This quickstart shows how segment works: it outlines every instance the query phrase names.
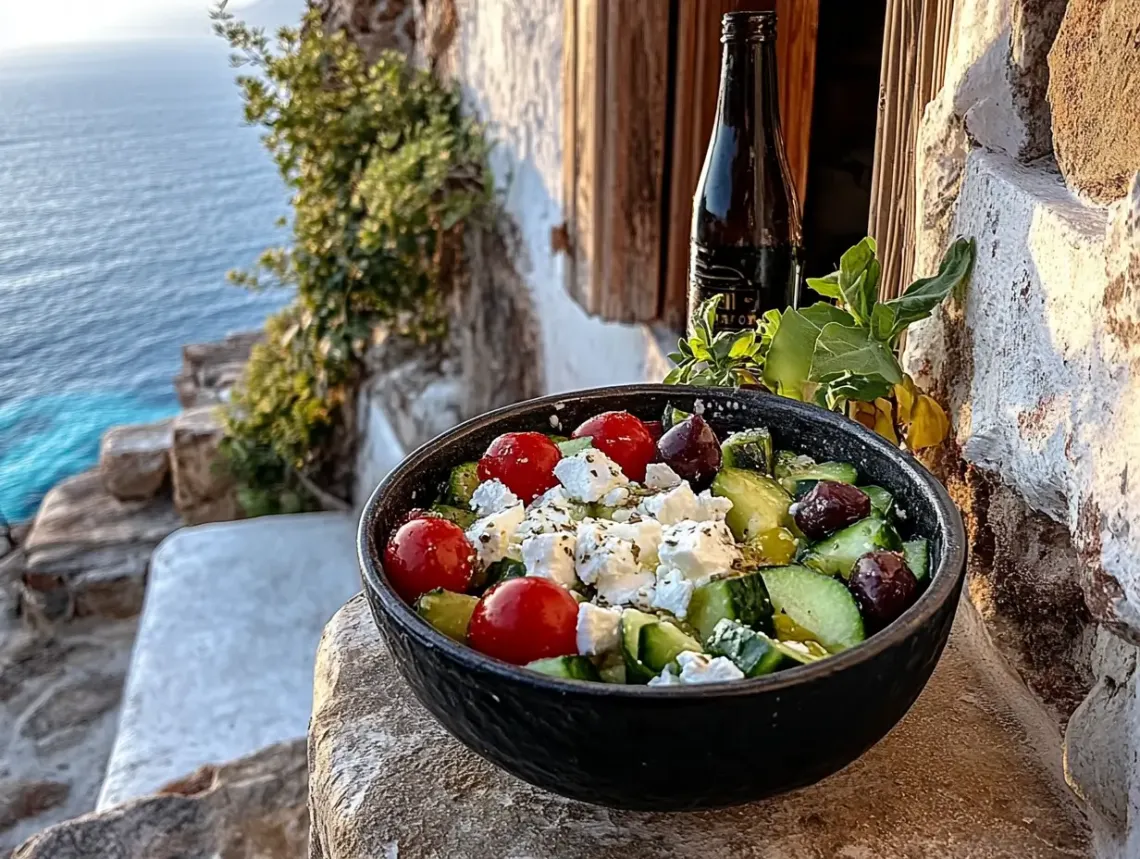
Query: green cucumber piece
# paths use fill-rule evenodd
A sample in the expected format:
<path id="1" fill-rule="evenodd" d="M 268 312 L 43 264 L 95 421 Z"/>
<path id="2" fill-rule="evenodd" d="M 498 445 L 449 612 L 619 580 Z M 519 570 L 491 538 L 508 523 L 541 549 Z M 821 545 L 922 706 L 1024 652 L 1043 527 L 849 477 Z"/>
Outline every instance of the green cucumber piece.
<path id="1" fill-rule="evenodd" d="M 753 470 L 768 475 L 772 473 L 774 457 L 773 442 L 769 429 L 761 427 L 746 430 L 732 434 L 722 443 L 722 466 Z"/>
<path id="2" fill-rule="evenodd" d="M 588 658 L 578 655 L 572 655 L 540 659 L 529 663 L 525 667 L 533 671 L 556 678 L 595 681 L 601 681 L 598 671 Z"/>
<path id="3" fill-rule="evenodd" d="M 666 405 L 661 421 L 664 432 L 667 431 L 677 424 L 682 422 L 693 414 L 675 407 L 670 403 Z"/>
<path id="4" fill-rule="evenodd" d="M 674 663 L 678 655 L 686 651 L 703 652 L 704 649 L 699 641 L 687 635 L 673 624 L 664 621 L 642 625 L 639 632 L 639 660 L 647 667 L 656 674 L 661 672 L 666 666 Z"/>
<path id="5" fill-rule="evenodd" d="M 892 526 L 883 519 L 872 516 L 859 521 L 836 533 L 830 537 L 813 545 L 799 558 L 801 563 L 821 573 L 849 578 L 852 570 L 858 559 L 868 552 L 879 550 L 897 550 L 901 548 L 901 540 Z"/>
<path id="6" fill-rule="evenodd" d="M 791 641 L 771 640 L 772 646 L 790 660 L 800 664 L 810 664 L 829 655 L 828 651 L 817 641 Z"/>
<path id="7" fill-rule="evenodd" d="M 626 609 L 622 612 L 621 627 L 622 649 L 626 671 L 626 683 L 646 683 L 657 673 L 648 668 L 641 660 L 639 653 L 641 629 L 647 625 L 660 622 L 656 616 L 634 609 Z"/>
<path id="8" fill-rule="evenodd" d="M 570 439 L 556 443 L 563 457 L 570 457 L 590 448 L 593 446 L 593 438 L 589 436 Z"/>
<path id="9" fill-rule="evenodd" d="M 436 588 L 421 595 L 415 603 L 415 611 L 437 630 L 452 639 L 462 643 L 466 641 L 467 629 L 473 612 L 478 601 L 477 597 Z"/>
<path id="10" fill-rule="evenodd" d="M 905 562 L 915 577 L 920 583 L 926 580 L 930 575 L 929 542 L 923 537 L 903 543 L 902 549 Z"/>
<path id="11" fill-rule="evenodd" d="M 830 652 L 838 652 L 861 642 L 865 637 L 863 621 L 855 600 L 842 581 L 798 565 L 766 568 L 761 571 L 775 611 L 784 613 L 799 627 L 806 631 Z"/>
<path id="12" fill-rule="evenodd" d="M 622 653 L 610 653 L 605 656 L 598 667 L 599 678 L 603 682 L 621 685 L 626 683 L 626 676 L 627 670 Z"/>
<path id="13" fill-rule="evenodd" d="M 510 579 L 526 577 L 526 570 L 524 564 L 520 561 L 508 558 L 504 558 L 491 564 L 486 567 L 481 581 L 477 582 L 477 587 L 486 588 L 503 581 Z"/>
<path id="14" fill-rule="evenodd" d="M 448 503 L 461 508 L 469 508 L 472 497 L 480 482 L 478 474 L 478 464 L 474 462 L 466 462 L 454 467 L 451 472 L 448 480 L 447 499 Z"/>
<path id="15" fill-rule="evenodd" d="M 453 522 L 465 530 L 471 526 L 476 521 L 477 517 L 473 511 L 458 507 L 437 502 L 430 507 L 430 511 L 437 514 L 443 518 Z"/>
<path id="16" fill-rule="evenodd" d="M 707 641 L 712 634 L 718 622 L 723 619 L 734 620 L 746 626 L 774 634 L 772 623 L 773 607 L 762 575 L 758 571 L 740 576 L 712 581 L 695 589 L 690 600 L 685 619 L 695 630 L 702 641 Z"/>
<path id="17" fill-rule="evenodd" d="M 772 673 L 782 668 L 787 660 L 784 652 L 776 647 L 776 642 L 762 633 L 752 630 L 733 620 L 723 619 L 717 623 L 712 635 L 708 640 L 708 652 L 714 655 L 727 657 L 748 677 L 756 677 Z"/>
<path id="18" fill-rule="evenodd" d="M 810 456 L 801 454 L 786 450 L 778 450 L 775 455 L 774 459 L 773 476 L 778 479 L 782 479 L 797 471 L 801 471 L 816 464 L 815 459 Z"/>
<path id="19" fill-rule="evenodd" d="M 858 478 L 858 471 L 852 464 L 843 462 L 825 462 L 790 468 L 784 476 L 780 478 L 780 484 L 789 492 L 794 492 L 799 481 L 810 480 L 826 480 L 843 483 L 854 484 Z"/>
<path id="20" fill-rule="evenodd" d="M 736 539 L 745 542 L 771 529 L 786 526 L 792 521 L 788 511 L 793 499 L 771 478 L 753 471 L 736 468 L 722 468 L 713 481 L 711 489 L 713 495 L 728 498 L 734 503 L 726 518 L 726 522 Z"/>
<path id="21" fill-rule="evenodd" d="M 568 437 L 562 435 L 554 434 L 547 434 L 548 438 L 557 445 L 570 441 Z"/>
<path id="22" fill-rule="evenodd" d="M 872 485 L 858 487 L 870 498 L 872 507 L 872 514 L 881 518 L 887 518 L 893 510 L 894 504 L 894 497 L 890 492 L 879 486 Z"/>
<path id="23" fill-rule="evenodd" d="M 792 493 L 794 500 L 799 501 L 811 491 L 817 485 L 819 481 L 815 479 L 797 479 L 795 483 Z"/>

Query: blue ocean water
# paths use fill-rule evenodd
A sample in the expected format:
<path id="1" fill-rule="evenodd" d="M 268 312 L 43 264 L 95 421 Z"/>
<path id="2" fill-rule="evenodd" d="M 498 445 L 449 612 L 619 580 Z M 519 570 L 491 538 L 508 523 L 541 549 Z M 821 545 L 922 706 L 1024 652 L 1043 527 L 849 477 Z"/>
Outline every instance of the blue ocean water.
<path id="1" fill-rule="evenodd" d="M 261 325 L 266 315 L 289 299 L 283 291 L 252 294 L 225 283 L 225 271 L 250 264 L 261 250 L 287 238 L 274 222 L 287 211 L 287 193 L 254 129 L 242 125 L 240 99 L 222 42 L 206 38 L 63 48 L 0 55 L 0 514 L 14 522 L 31 515 L 45 491 L 62 478 L 93 465 L 102 431 L 113 424 L 154 420 L 178 410 L 171 380 L 180 365 L 180 346 Z"/>

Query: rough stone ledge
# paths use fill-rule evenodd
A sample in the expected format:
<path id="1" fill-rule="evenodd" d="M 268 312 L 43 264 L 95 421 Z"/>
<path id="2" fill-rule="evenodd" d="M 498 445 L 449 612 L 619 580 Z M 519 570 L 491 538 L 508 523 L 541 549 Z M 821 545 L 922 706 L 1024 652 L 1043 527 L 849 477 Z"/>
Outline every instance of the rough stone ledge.
<path id="1" fill-rule="evenodd" d="M 208 766 L 148 797 L 57 825 L 31 838 L 15 852 L 13 859 L 254 859 L 303 859 L 307 852 L 306 766 L 304 741 L 299 739 L 271 746 L 245 758 L 219 766 Z"/>
<path id="2" fill-rule="evenodd" d="M 326 629 L 317 659 L 313 716 L 309 732 L 311 859 L 357 859 L 398 855 L 402 859 L 502 859 L 541 856 L 550 859 L 693 859 L 720 856 L 742 859 L 816 859 L 822 857 L 893 859 L 1070 859 L 1089 856 L 1086 830 L 1070 796 L 1042 769 L 1018 721 L 992 691 L 960 628 L 915 708 L 886 740 L 844 771 L 814 787 L 766 802 L 717 812 L 664 815 L 613 811 L 563 799 L 513 779 L 458 744 L 419 706 L 391 664 L 362 597 L 356 597 L 335 616 Z"/>
<path id="3" fill-rule="evenodd" d="M 945 386 L 956 415 L 957 439 L 966 460 L 994 472 L 1034 509 L 1067 526 L 1082 562 L 1080 582 L 1093 617 L 1140 645 L 1140 531 L 1128 524 L 1140 520 L 1140 483 L 1133 467 L 1140 455 L 1140 180 L 1134 181 L 1128 198 L 1107 209 L 1083 205 L 1066 190 L 1060 176 L 1046 165 L 1022 166 L 1005 157 L 975 150 L 969 158 L 957 208 L 956 232 L 977 238 L 979 261 L 964 303 L 917 327 L 908 339 L 907 361 L 911 371 Z"/>

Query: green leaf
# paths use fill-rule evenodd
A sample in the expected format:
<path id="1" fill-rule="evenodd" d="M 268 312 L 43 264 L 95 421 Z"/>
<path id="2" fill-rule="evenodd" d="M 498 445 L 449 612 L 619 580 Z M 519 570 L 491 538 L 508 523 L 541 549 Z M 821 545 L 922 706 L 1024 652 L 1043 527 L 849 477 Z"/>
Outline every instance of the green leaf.
<path id="1" fill-rule="evenodd" d="M 806 281 L 807 286 L 824 297 L 837 300 L 843 297 L 839 287 L 839 272 L 834 272 L 822 278 L 807 278 Z"/>
<path id="2" fill-rule="evenodd" d="M 771 389 L 784 396 L 804 400 L 804 385 L 808 380 L 816 341 L 824 327 L 830 324 L 853 324 L 852 317 L 843 310 L 825 302 L 821 302 L 800 310 L 789 308 L 783 313 L 767 353 L 764 369 L 764 381 Z"/>
<path id="3" fill-rule="evenodd" d="M 751 355 L 755 342 L 755 331 L 749 330 L 738 333 L 729 353 L 729 358 L 738 358 Z"/>
<path id="4" fill-rule="evenodd" d="M 879 305 L 886 309 L 880 312 L 880 319 L 871 323 L 878 339 L 893 342 L 910 324 L 930 316 L 934 309 L 952 292 L 966 282 L 970 275 L 975 257 L 975 244 L 973 240 L 958 238 L 947 251 L 935 276 L 918 280 L 911 284 L 901 296 Z M 885 331 L 889 332 L 885 337 L 880 334 Z"/>
<path id="5" fill-rule="evenodd" d="M 679 384 L 683 380 L 683 367 L 675 367 L 667 374 L 663 380 L 664 384 Z"/>
<path id="6" fill-rule="evenodd" d="M 875 258 L 875 242 L 868 236 L 844 253 L 840 261 L 840 269 L 838 273 L 838 287 L 846 307 L 858 325 L 865 326 L 869 323 L 877 293 L 880 270 L 878 262 Z"/>
<path id="7" fill-rule="evenodd" d="M 838 403 L 850 400 L 856 400 L 866 402 L 873 402 L 876 398 L 889 396 L 894 386 L 880 375 L 866 376 L 847 374 L 827 384 L 828 395 Z"/>
<path id="8" fill-rule="evenodd" d="M 871 377 L 879 376 L 894 384 L 902 381 L 903 373 L 892 351 L 888 345 L 872 337 L 869 330 L 833 322 L 824 327 L 816 340 L 812 357 L 809 378 L 814 381 L 828 382 L 846 374 Z"/>

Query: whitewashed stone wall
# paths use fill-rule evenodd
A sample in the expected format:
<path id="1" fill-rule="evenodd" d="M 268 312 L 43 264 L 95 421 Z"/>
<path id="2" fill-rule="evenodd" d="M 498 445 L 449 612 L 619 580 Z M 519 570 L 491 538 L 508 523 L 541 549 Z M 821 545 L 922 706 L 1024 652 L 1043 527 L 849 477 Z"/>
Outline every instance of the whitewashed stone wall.
<path id="1" fill-rule="evenodd" d="M 975 556 L 969 592 L 996 643 L 1064 729 L 1065 776 L 1087 803 L 1100 857 L 1119 859 L 1140 856 L 1140 701 L 1137 684 L 1137 646 L 1140 640 L 1140 487 L 1135 471 L 1140 441 L 1140 161 L 1125 194 L 1100 206 L 1073 193 L 1083 185 L 1075 173 L 1062 176 L 1055 161 L 1052 116 L 1081 114 L 1073 99 L 1097 97 L 1102 111 L 1135 112 L 1135 103 L 1106 103 L 1095 90 L 1068 79 L 1064 87 L 1049 86 L 1050 49 L 1058 31 L 1072 31 L 1072 18 L 1115 21 L 1131 16 L 1140 28 L 1140 5 L 1131 0 L 958 0 L 946 86 L 924 116 L 918 155 L 919 205 L 918 268 L 926 271 L 955 233 L 977 237 L 979 262 L 965 298 L 911 333 L 906 356 L 909 369 L 944 393 L 953 408 L 960 463 L 941 463 L 969 518 Z M 1065 69 L 1105 70 L 1095 55 L 1081 63 L 1081 43 L 1065 40 Z M 1127 80 L 1140 76 L 1140 48 L 1118 54 L 1113 73 Z M 1049 665 L 1034 664 L 1035 630 L 1054 633 Z M 1096 40 L 1088 40 L 1088 51 L 1104 50 Z M 1085 698 L 1074 710 L 1067 701 Z"/>

